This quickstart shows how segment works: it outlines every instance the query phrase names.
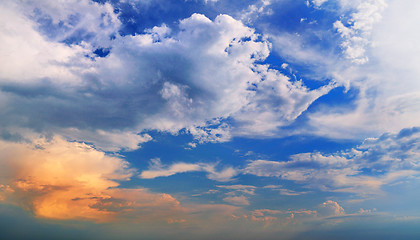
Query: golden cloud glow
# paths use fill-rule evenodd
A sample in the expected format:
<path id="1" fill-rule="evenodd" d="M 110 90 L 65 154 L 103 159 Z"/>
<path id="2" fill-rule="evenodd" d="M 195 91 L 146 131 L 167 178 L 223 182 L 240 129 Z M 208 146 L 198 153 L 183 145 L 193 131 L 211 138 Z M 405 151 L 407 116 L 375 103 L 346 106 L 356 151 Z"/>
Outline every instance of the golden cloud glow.
<path id="1" fill-rule="evenodd" d="M 170 215 L 180 209 L 178 201 L 168 194 L 151 193 L 144 189 L 120 189 L 117 180 L 128 180 L 133 174 L 135 170 L 128 168 L 127 162 L 117 157 L 112 157 L 85 144 L 74 142 L 68 142 L 58 136 L 51 140 L 41 139 L 34 144 L 1 142 L 0 153 L 1 160 L 0 200 L 19 205 L 30 210 L 39 217 L 58 219 L 78 219 L 91 220 L 99 222 L 111 220 L 129 214 L 140 216 L 148 213 L 148 220 L 163 219 L 172 219 Z M 143 209 L 141 214 L 139 209 Z"/>

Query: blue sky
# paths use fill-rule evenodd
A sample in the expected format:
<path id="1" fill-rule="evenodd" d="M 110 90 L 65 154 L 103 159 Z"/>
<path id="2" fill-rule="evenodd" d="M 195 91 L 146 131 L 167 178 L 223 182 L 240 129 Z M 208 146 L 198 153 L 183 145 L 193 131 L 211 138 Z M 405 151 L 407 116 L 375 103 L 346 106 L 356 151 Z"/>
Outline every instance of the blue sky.
<path id="1" fill-rule="evenodd" d="M 420 233 L 417 227 L 420 220 L 419 198 L 420 120 L 420 62 L 418 1 L 376 0 L 255 0 L 251 1 L 221 0 L 121 0 L 7 1 L 0 2 L 0 189 L 0 237 L 9 239 L 116 239 L 279 239 L 393 239 L 417 239 Z"/>

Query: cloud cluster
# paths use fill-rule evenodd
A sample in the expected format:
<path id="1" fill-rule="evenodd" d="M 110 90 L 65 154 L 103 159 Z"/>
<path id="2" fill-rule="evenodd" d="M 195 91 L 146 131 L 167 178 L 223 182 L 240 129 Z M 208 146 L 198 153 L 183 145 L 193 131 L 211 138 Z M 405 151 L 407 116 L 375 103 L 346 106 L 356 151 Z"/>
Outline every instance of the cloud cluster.
<path id="1" fill-rule="evenodd" d="M 305 111 L 312 102 L 329 91 L 332 86 L 311 90 L 298 81 L 292 80 L 266 65 L 260 64 L 270 53 L 270 43 L 261 35 L 228 15 L 219 15 L 213 21 L 201 14 L 194 14 L 190 17 L 179 21 L 179 31 L 174 31 L 165 25 L 153 27 L 142 34 L 120 36 L 117 31 L 121 23 L 109 4 L 101 4 L 84 1 L 71 2 L 61 5 L 51 1 L 46 1 L 39 5 L 34 5 L 29 2 L 19 6 L 9 0 L 1 4 L 2 18 L 10 18 L 1 29 L 2 55 L 9 56 L 2 61 L 0 70 L 1 76 L 0 89 L 4 105 L 0 106 L 2 128 L 10 134 L 23 136 L 29 132 L 38 133 L 59 134 L 68 138 L 92 143 L 99 148 L 110 151 L 136 149 L 141 142 L 149 141 L 150 137 L 136 135 L 146 130 L 168 131 L 175 133 L 182 129 L 194 135 L 197 142 L 226 141 L 232 136 L 273 136 L 279 127 L 289 124 Z M 231 119 L 230 124 L 221 122 L 214 128 L 208 128 L 218 120 Z"/>

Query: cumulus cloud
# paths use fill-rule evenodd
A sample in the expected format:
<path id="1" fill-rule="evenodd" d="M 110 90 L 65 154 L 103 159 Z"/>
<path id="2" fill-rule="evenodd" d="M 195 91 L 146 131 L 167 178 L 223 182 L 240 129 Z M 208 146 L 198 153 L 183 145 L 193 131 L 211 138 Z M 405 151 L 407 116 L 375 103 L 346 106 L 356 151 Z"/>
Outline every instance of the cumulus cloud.
<path id="1" fill-rule="evenodd" d="M 335 216 L 341 216 L 345 214 L 345 212 L 343 208 L 336 202 L 331 200 L 327 200 L 327 201 L 321 204 L 317 212 L 322 216 L 328 216 L 326 217 Z"/>
<path id="2" fill-rule="evenodd" d="M 195 136 L 196 142 L 226 142 L 233 136 L 273 136 L 273 131 L 292 122 L 307 109 L 309 105 L 319 97 L 327 93 L 331 87 L 309 90 L 300 82 L 296 82 L 258 62 L 263 60 L 270 54 L 270 43 L 253 29 L 227 15 L 219 15 L 213 21 L 201 14 L 194 14 L 190 17 L 179 21 L 179 31 L 172 31 L 167 25 L 155 26 L 141 34 L 122 36 L 118 34 L 120 23 L 110 4 L 100 4 L 88 1 L 73 1 L 63 4 L 47 1 L 35 5 L 28 1 L 19 5 L 11 1 L 5 1 L 0 5 L 5 24 L 1 29 L 2 55 L 7 56 L 0 69 L 2 76 L 0 87 L 2 102 L 9 104 L 0 106 L 2 128 L 24 129 L 19 134 L 31 131 L 41 133 L 57 133 L 71 139 L 93 143 L 98 148 L 110 151 L 121 149 L 132 150 L 138 148 L 140 143 L 151 140 L 148 136 L 136 134 L 153 129 L 175 133 L 182 129 Z M 225 120 L 233 118 L 233 124 Z"/>
<path id="3" fill-rule="evenodd" d="M 179 202 L 169 194 L 153 193 L 144 188 L 132 189 L 119 188 L 119 181 L 127 181 L 136 171 L 129 167 L 127 162 L 117 157 L 109 156 L 83 143 L 68 142 L 59 137 L 51 139 L 37 139 L 35 144 L 26 144 L 5 142 L 1 142 L 1 198 L 3 202 L 15 204 L 33 212 L 36 217 L 67 220 L 72 219 L 101 222 L 134 217 L 139 221 L 163 221 L 181 210 Z"/>
<path id="4" fill-rule="evenodd" d="M 343 21 L 337 21 L 334 23 L 334 27 L 340 34 L 343 39 L 342 46 L 344 55 L 353 62 L 360 64 L 366 63 L 369 60 L 365 53 L 367 47 L 370 43 L 370 36 L 372 31 L 373 25 L 381 19 L 381 13 L 386 6 L 385 1 L 381 0 L 372 0 L 370 1 L 363 1 L 358 4 L 355 12 L 351 14 L 349 19 L 343 25 Z"/>

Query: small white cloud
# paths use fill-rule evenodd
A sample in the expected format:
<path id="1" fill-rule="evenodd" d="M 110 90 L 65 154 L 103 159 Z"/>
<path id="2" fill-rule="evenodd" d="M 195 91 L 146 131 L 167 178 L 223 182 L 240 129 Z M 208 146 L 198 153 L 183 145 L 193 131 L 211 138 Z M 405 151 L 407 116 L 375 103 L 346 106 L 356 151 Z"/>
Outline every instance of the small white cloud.
<path id="1" fill-rule="evenodd" d="M 247 23 L 251 23 L 253 22 L 261 16 L 274 14 L 273 13 L 273 11 L 270 7 L 271 3 L 272 5 L 272 0 L 259 0 L 259 1 L 253 4 L 249 5 L 247 9 L 243 10 L 240 14 L 240 18 L 243 22 Z"/>
<path id="2" fill-rule="evenodd" d="M 312 4 L 313 4 L 317 7 L 319 7 L 323 4 L 329 0 L 312 0 Z"/>
<path id="3" fill-rule="evenodd" d="M 174 163 L 168 166 L 161 163 L 161 161 L 158 157 L 153 159 L 151 159 L 148 170 L 142 171 L 139 177 L 145 179 L 153 179 L 159 177 L 166 177 L 181 173 L 194 172 L 203 172 L 207 173 L 207 178 L 215 181 L 224 182 L 231 181 L 234 176 L 238 175 L 238 171 L 231 167 L 227 167 L 220 170 L 216 170 L 216 164 L 194 163 L 184 163 L 182 162 Z"/>
<path id="4" fill-rule="evenodd" d="M 222 200 L 224 201 L 230 203 L 234 205 L 250 205 L 250 203 L 247 197 L 243 196 L 228 196 L 230 197 L 226 197 Z"/>

